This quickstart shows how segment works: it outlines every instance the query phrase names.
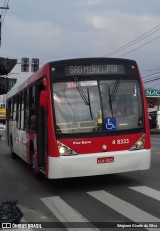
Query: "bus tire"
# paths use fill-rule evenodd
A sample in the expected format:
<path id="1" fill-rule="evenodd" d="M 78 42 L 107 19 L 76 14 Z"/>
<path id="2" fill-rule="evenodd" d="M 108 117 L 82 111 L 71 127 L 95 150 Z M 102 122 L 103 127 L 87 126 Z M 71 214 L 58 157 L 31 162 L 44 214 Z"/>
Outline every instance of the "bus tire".
<path id="1" fill-rule="evenodd" d="M 11 158 L 13 159 L 17 159 L 17 156 L 13 150 L 13 141 L 11 136 L 10 142 L 10 146 Z"/>
<path id="2" fill-rule="evenodd" d="M 30 154 L 31 160 L 32 173 L 33 172 L 35 178 L 37 179 L 41 179 L 41 174 L 37 169 L 36 164 L 37 166 L 36 159 L 36 158 L 33 146 L 31 146 Z"/>

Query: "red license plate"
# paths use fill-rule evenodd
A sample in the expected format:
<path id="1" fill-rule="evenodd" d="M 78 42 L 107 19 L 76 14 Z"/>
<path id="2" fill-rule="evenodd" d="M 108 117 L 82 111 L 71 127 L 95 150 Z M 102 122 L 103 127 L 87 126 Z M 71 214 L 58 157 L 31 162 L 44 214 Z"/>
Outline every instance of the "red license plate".
<path id="1" fill-rule="evenodd" d="M 102 158 L 97 158 L 97 164 L 109 163 L 113 163 L 114 161 L 114 157 L 100 157 Z"/>

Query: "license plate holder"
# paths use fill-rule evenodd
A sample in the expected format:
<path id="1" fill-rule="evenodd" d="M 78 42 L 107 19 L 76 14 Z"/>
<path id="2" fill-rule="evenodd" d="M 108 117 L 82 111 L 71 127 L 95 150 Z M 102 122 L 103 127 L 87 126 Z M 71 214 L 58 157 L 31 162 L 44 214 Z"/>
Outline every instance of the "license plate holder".
<path id="1" fill-rule="evenodd" d="M 97 158 L 97 164 L 104 164 L 113 163 L 114 161 L 114 157 L 112 156 L 110 157 L 103 157 Z"/>

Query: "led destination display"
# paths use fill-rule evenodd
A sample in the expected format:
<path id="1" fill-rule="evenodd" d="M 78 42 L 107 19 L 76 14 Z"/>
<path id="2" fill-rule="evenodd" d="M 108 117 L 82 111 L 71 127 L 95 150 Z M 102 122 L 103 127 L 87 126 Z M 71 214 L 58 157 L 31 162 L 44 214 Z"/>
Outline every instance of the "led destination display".
<path id="1" fill-rule="evenodd" d="M 98 65 L 77 65 L 69 66 L 65 67 L 65 75 L 95 75 L 99 74 L 103 75 L 108 74 L 125 74 L 124 66 L 122 65 L 114 65 L 100 64 Z"/>

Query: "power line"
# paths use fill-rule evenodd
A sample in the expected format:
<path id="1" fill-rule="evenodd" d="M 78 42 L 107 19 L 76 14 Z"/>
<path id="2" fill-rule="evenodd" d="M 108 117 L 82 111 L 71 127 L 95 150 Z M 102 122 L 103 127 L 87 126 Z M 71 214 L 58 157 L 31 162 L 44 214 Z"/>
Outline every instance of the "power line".
<path id="1" fill-rule="evenodd" d="M 119 48 L 103 56 L 110 56 L 120 52 L 134 45 L 148 37 L 152 35 L 158 31 L 160 30 L 160 25 L 157 25 L 157 26 L 153 28 L 147 32 L 143 34 L 137 38 L 131 41 Z M 143 45 L 141 45 L 141 46 L 126 53 L 121 56 L 119 57 L 121 57 L 129 53 L 134 51 L 134 50 L 138 49 L 143 46 L 145 46 Z M 150 41 L 146 43 L 145 44 L 145 45 L 148 44 L 150 42 L 152 42 Z M 153 42 L 156 39 L 158 38 L 156 38 L 152 40 Z"/>
<path id="2" fill-rule="evenodd" d="M 145 76 L 142 77 L 144 78 L 142 79 L 147 78 L 156 74 L 159 74 L 160 72 L 156 72 Z"/>
<path id="3" fill-rule="evenodd" d="M 160 35 L 158 36 L 153 39 L 149 41 L 134 49 L 128 52 L 123 54 L 120 56 L 118 57 L 122 57 L 140 48 L 150 43 L 159 38 L 160 38 Z"/>
<path id="4" fill-rule="evenodd" d="M 160 80 L 160 76 L 157 76 L 156 78 L 149 80 L 143 81 L 143 83 L 147 83 L 155 81 Z"/>

